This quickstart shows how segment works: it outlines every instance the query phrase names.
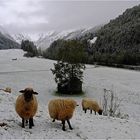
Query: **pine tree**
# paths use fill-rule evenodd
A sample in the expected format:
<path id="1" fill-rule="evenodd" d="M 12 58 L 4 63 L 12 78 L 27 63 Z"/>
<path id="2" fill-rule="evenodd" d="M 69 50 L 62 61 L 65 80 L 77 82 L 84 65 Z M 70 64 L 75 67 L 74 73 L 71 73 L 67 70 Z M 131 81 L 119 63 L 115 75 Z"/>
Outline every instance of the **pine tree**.
<path id="1" fill-rule="evenodd" d="M 51 69 L 53 74 L 55 75 L 55 80 L 58 85 L 58 91 L 62 93 L 71 93 L 82 92 L 82 86 L 83 76 L 83 72 L 85 68 L 85 65 L 81 63 L 80 63 L 84 57 L 84 47 L 82 44 L 75 40 L 70 40 L 65 42 L 64 46 L 59 49 L 58 56 L 59 60 L 54 65 L 54 69 Z"/>
<path id="2" fill-rule="evenodd" d="M 21 49 L 22 49 L 27 52 L 25 55 L 25 56 L 29 57 L 33 57 L 38 55 L 37 47 L 36 47 L 32 41 L 26 40 L 22 40 L 21 45 Z"/>

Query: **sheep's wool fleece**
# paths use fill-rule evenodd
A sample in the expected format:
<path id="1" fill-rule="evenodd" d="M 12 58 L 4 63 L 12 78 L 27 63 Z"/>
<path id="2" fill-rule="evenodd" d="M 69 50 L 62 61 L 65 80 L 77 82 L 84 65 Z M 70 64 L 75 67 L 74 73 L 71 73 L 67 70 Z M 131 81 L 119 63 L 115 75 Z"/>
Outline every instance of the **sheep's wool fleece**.
<path id="1" fill-rule="evenodd" d="M 100 108 L 97 102 L 97 101 L 90 99 L 83 99 L 82 101 L 82 105 L 83 109 L 90 109 L 95 111 L 98 112 Z"/>
<path id="2" fill-rule="evenodd" d="M 73 115 L 73 113 L 77 104 L 76 101 L 75 101 L 71 99 L 55 99 L 50 101 L 48 106 L 50 117 L 54 119 L 61 120 L 65 120 L 70 119 Z"/>
<path id="3" fill-rule="evenodd" d="M 33 118 L 33 117 L 36 113 L 38 106 L 37 100 L 35 96 L 33 94 L 33 98 L 30 102 L 26 102 L 24 99 L 24 96 L 23 95 L 19 95 L 16 101 L 16 106 L 15 107 L 16 111 L 20 117 L 26 119 Z"/>

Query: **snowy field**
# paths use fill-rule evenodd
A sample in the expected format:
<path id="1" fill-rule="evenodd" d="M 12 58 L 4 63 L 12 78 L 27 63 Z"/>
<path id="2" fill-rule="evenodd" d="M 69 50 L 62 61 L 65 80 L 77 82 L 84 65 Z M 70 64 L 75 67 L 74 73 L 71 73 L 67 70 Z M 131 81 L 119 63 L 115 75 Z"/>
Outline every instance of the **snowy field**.
<path id="1" fill-rule="evenodd" d="M 53 76 L 50 70 L 53 66 L 54 61 L 38 58 L 27 58 L 23 57 L 23 52 L 20 50 L 0 50 L 0 88 L 11 87 L 13 92 L 10 94 L 0 91 L 0 124 L 5 123 L 5 126 L 0 127 L 0 139 L 66 139 L 140 139 L 140 72 L 136 71 L 113 68 L 104 67 L 100 66 L 95 68 L 93 65 L 88 65 L 84 73 L 84 77 L 83 90 L 87 93 L 82 96 L 76 96 L 70 97 L 75 99 L 80 106 L 77 107 L 71 121 L 72 126 L 74 129 L 70 131 L 66 123 L 67 132 L 61 131 L 61 122 L 57 121 L 53 123 L 49 116 L 47 107 L 49 99 L 55 98 L 59 98 L 53 94 L 56 89 L 56 84 Z M 122 101 L 120 105 L 120 109 L 123 114 L 127 114 L 129 117 L 126 119 L 115 118 L 104 116 L 95 115 L 88 112 L 86 114 L 82 111 L 81 104 L 81 99 L 84 97 L 90 97 L 95 99 L 99 102 L 101 102 L 103 95 L 103 88 L 112 89 L 118 98 Z M 21 118 L 16 114 L 14 106 L 15 106 L 15 101 L 18 95 L 20 95 L 19 90 L 23 89 L 28 86 L 32 86 L 39 94 L 37 97 L 39 104 L 38 112 L 34 118 L 35 125 L 31 130 L 26 126 L 25 128 L 21 128 Z M 18 60 L 11 60 L 16 58 Z"/>

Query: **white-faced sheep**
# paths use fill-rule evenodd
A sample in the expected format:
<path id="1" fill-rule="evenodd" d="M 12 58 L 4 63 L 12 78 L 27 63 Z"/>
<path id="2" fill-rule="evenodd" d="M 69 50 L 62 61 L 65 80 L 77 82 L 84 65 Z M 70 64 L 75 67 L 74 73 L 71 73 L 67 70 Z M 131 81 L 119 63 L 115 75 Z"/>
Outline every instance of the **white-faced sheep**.
<path id="1" fill-rule="evenodd" d="M 54 119 L 62 121 L 62 130 L 65 131 L 65 122 L 66 120 L 68 124 L 70 129 L 72 130 L 73 129 L 70 123 L 70 119 L 72 118 L 74 110 L 75 110 L 75 108 L 77 105 L 76 101 L 75 101 L 72 99 L 54 99 L 50 101 L 48 107 L 49 113 L 51 118 L 53 118 L 53 122 L 56 120 Z"/>
<path id="2" fill-rule="evenodd" d="M 82 107 L 86 114 L 87 109 L 89 109 L 92 115 L 92 109 L 95 113 L 95 116 L 97 111 L 99 115 L 102 115 L 102 110 L 99 106 L 97 102 L 97 101 L 90 99 L 83 99 L 82 102 Z"/>
<path id="3" fill-rule="evenodd" d="M 33 116 L 36 114 L 38 106 L 38 103 L 36 97 L 32 94 L 36 94 L 37 95 L 38 93 L 32 90 L 34 89 L 31 88 L 25 88 L 24 90 L 18 91 L 22 93 L 22 95 L 19 95 L 16 101 L 16 103 L 15 108 L 17 113 L 22 119 L 22 126 L 24 129 L 25 125 L 24 123 L 26 119 L 26 123 L 27 123 L 29 119 L 29 128 L 33 128 L 31 127 L 34 126 L 33 120 Z"/>

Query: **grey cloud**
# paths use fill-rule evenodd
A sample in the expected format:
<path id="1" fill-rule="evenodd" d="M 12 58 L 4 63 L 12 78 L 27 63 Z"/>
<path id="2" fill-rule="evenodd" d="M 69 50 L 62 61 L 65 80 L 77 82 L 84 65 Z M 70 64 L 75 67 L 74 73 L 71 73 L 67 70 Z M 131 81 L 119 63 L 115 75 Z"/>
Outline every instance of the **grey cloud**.
<path id="1" fill-rule="evenodd" d="M 11 28 L 10 29 L 10 32 L 14 34 L 19 33 L 23 33 L 21 32 L 26 33 L 38 33 L 46 31 L 47 32 L 50 27 L 48 25 L 48 28 L 46 23 L 41 23 L 39 24 L 28 24 L 25 26 L 26 25 L 22 26 L 13 24 L 9 24 L 4 27 L 7 29 Z"/>
<path id="2" fill-rule="evenodd" d="M 56 1 L 36 0 L 26 0 L 26 6 L 28 6 L 28 9 L 25 7 L 25 10 L 21 12 L 17 11 L 16 8 L 14 13 L 17 17 L 17 25 L 12 23 L 8 25 L 5 25 L 5 28 L 11 32 L 15 32 L 13 33 L 20 32 L 35 33 L 46 32 L 52 30 L 63 30 L 72 29 L 76 28 L 93 26 L 107 22 L 109 22 L 109 20 L 113 19 L 124 12 L 126 8 L 130 8 L 136 5 L 140 4 L 140 2 L 138 1 Z M 18 25 L 18 19 L 22 19 L 26 21 L 28 19 L 33 18 L 33 17 L 37 20 L 41 18 L 45 19 L 48 23 L 43 21 L 37 22 L 35 21 L 34 23 L 25 25 Z M 32 9 L 33 8 L 34 10 L 27 11 L 31 8 Z M 7 1 L 9 0 L 4 0 Z"/>
<path id="3" fill-rule="evenodd" d="M 6 6 L 5 5 L 5 1 L 4 0 L 0 0 L 0 7 Z"/>
<path id="4" fill-rule="evenodd" d="M 127 8 L 132 7 L 140 2 L 136 1 L 134 2 L 128 1 L 85 1 L 58 1 L 52 2 L 42 1 L 42 9 L 41 13 L 45 15 L 46 14 L 48 13 L 50 17 L 50 24 L 56 28 L 66 29 L 69 28 L 74 28 L 88 26 L 93 26 L 99 24 L 103 24 L 101 23 L 107 22 L 111 19 L 115 18 L 116 17 L 120 14 Z"/>

